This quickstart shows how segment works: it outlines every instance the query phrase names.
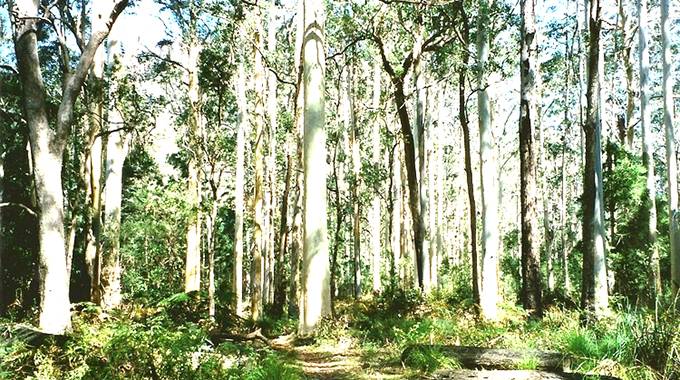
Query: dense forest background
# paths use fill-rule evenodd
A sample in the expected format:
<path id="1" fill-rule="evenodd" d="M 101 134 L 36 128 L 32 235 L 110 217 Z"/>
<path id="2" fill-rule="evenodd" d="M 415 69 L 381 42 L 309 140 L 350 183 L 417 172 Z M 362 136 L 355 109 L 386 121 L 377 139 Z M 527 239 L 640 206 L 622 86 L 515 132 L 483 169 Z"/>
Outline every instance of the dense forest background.
<path id="1" fill-rule="evenodd" d="M 574 371 L 627 379 L 677 379 L 680 375 L 680 231 L 678 211 L 676 123 L 680 89 L 680 6 L 669 0 L 432 0 L 300 1 L 226 0 L 0 0 L 0 378 L 262 378 L 359 378 L 440 376 L 435 372 L 469 367 L 456 347 L 515 350 L 526 354 L 512 369 L 544 370 L 543 350 L 569 355 Z"/>

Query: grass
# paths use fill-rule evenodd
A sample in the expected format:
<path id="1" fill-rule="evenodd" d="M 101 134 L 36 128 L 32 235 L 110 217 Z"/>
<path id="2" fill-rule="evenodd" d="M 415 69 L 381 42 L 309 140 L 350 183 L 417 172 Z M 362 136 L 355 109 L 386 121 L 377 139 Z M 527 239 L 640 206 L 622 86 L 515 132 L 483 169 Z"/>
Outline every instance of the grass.
<path id="1" fill-rule="evenodd" d="M 671 307 L 655 313 L 642 309 L 620 309 L 606 320 L 586 326 L 580 324 L 578 311 L 550 307 L 541 321 L 529 320 L 521 308 L 511 305 L 502 305 L 503 319 L 493 323 L 480 321 L 467 303 L 455 301 L 450 294 L 440 292 L 428 298 L 413 293 L 401 292 L 357 301 L 340 301 L 336 306 L 336 318 L 324 320 L 310 352 L 329 353 L 336 358 L 344 357 L 355 363 L 356 378 L 361 378 L 360 373 L 385 373 L 415 377 L 441 369 L 459 369 L 459 364 L 435 347 L 409 355 L 401 364 L 401 353 L 410 344 L 450 344 L 498 348 L 551 350 L 568 354 L 573 370 L 595 374 L 610 375 L 626 380 L 680 380 L 680 332 L 677 328 L 680 313 Z M 276 351 L 262 345 L 226 343 L 213 347 L 206 338 L 211 325 L 200 319 L 183 321 L 163 310 L 139 314 L 138 307 L 129 312 L 119 312 L 103 320 L 97 308 L 84 308 L 74 316 L 74 333 L 64 342 L 52 342 L 35 349 L 18 344 L 0 344 L 0 379 L 173 379 L 180 378 L 211 379 L 305 379 L 296 352 Z M 292 333 L 296 324 L 295 319 L 264 320 L 258 325 L 267 333 L 275 335 Z M 526 356 L 516 369 L 535 370 L 539 363 L 536 357 Z M 168 309 L 182 309 L 177 304 L 186 301 L 178 298 L 166 303 Z"/>

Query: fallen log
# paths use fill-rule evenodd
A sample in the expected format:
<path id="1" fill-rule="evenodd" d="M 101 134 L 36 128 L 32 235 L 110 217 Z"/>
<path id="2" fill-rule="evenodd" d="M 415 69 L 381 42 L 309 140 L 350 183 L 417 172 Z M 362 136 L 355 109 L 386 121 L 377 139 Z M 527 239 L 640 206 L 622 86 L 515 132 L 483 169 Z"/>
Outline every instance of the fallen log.
<path id="1" fill-rule="evenodd" d="M 10 345 L 21 342 L 29 346 L 38 347 L 49 337 L 53 337 L 58 340 L 63 339 L 65 335 L 55 335 L 46 333 L 29 325 L 21 324 L 8 324 L 0 326 L 0 340 L 5 344 Z"/>
<path id="2" fill-rule="evenodd" d="M 241 334 L 233 333 L 217 330 L 210 331 L 208 335 L 211 341 L 216 345 L 223 342 L 228 341 L 254 341 L 258 340 L 268 345 L 270 344 L 270 339 L 266 337 L 262 334 L 261 329 L 258 329 L 249 333 L 245 334 Z"/>
<path id="3" fill-rule="evenodd" d="M 618 378 L 600 375 L 598 376 L 573 373 L 539 371 L 527 370 L 483 370 L 479 371 L 475 370 L 441 370 L 434 373 L 426 378 L 437 380 L 531 380 L 588 380 L 592 379 L 607 380 L 619 380 Z"/>
<path id="4" fill-rule="evenodd" d="M 496 369 L 503 370 L 532 369 L 556 372 L 565 370 L 565 355 L 557 352 L 534 350 L 524 350 L 520 351 L 514 350 L 485 348 L 466 346 L 417 344 L 407 346 L 401 356 L 401 362 L 406 363 L 413 354 L 431 355 L 435 354 L 453 358 L 465 369 Z"/>

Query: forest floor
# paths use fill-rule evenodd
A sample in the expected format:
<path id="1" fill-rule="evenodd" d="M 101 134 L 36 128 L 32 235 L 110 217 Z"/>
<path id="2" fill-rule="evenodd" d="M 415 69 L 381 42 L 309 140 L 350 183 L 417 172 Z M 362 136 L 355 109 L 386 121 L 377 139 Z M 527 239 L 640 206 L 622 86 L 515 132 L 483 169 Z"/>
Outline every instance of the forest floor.
<path id="1" fill-rule="evenodd" d="M 342 340 L 334 345 L 329 344 L 294 346 L 289 344 L 276 346 L 276 349 L 287 353 L 294 359 L 294 365 L 301 370 L 308 379 L 330 380 L 371 379 L 400 379 L 406 377 L 405 370 L 401 364 L 394 361 L 391 353 L 386 350 L 380 351 L 371 351 L 370 355 L 360 348 L 354 348 L 349 340 Z"/>
<path id="2" fill-rule="evenodd" d="M 322 320 L 314 338 L 296 339 L 297 318 L 264 319 L 257 322 L 230 317 L 230 313 L 217 313 L 222 318 L 212 322 L 206 320 L 207 304 L 193 295 L 174 295 L 152 306 L 129 305 L 111 315 L 90 304 L 78 305 L 73 315 L 73 332 L 61 339 L 48 339 L 37 347 L 4 337 L 2 326 L 22 323 L 35 326 L 37 321 L 28 319 L 0 320 L 0 379 L 150 379 L 251 380 L 402 379 L 509 380 L 583 380 L 582 376 L 553 374 L 541 371 L 530 353 L 510 371 L 476 371 L 460 369 L 463 365 L 441 348 L 445 346 L 467 346 L 527 352 L 534 350 L 558 352 L 567 356 L 573 372 L 610 376 L 623 380 L 680 380 L 680 332 L 677 328 L 680 312 L 673 307 L 660 307 L 658 314 L 646 309 L 619 309 L 610 318 L 585 326 L 581 325 L 578 310 L 562 306 L 548 307 L 543 320 L 529 320 L 522 309 L 511 304 L 503 304 L 503 319 L 490 323 L 479 319 L 467 298 L 453 292 L 437 294 L 425 298 L 418 294 L 399 291 L 356 300 L 342 300 L 337 303 L 335 317 Z M 426 350 L 411 350 L 404 354 L 406 348 L 425 346 Z"/>

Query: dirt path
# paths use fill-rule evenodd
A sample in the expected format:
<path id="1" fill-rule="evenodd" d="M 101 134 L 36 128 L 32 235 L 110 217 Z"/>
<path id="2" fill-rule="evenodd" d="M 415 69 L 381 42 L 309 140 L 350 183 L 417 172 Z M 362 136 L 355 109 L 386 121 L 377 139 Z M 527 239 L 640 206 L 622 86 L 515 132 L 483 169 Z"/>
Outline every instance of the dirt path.
<path id="1" fill-rule="evenodd" d="M 389 358 L 389 354 L 383 350 L 367 353 L 352 347 L 350 343 L 341 341 L 336 345 L 309 345 L 295 346 L 288 344 L 277 345 L 277 349 L 286 352 L 294 357 L 295 363 L 304 373 L 308 379 L 313 380 L 388 379 L 401 379 L 405 378 L 404 370 L 400 364 Z"/>

